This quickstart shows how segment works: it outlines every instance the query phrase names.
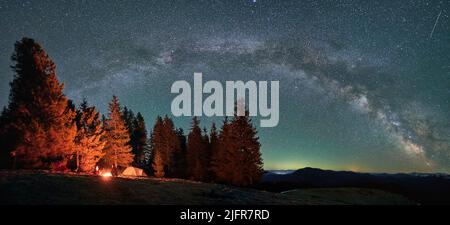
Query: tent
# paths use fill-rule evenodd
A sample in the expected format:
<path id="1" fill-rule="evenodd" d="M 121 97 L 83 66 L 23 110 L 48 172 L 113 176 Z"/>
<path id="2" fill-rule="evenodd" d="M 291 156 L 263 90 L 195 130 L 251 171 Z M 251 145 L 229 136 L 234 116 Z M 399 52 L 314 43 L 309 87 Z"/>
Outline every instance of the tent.
<path id="1" fill-rule="evenodd" d="M 139 168 L 133 167 L 127 167 L 122 173 L 121 175 L 124 176 L 131 176 L 135 177 L 142 176 L 147 176 L 143 170 Z"/>

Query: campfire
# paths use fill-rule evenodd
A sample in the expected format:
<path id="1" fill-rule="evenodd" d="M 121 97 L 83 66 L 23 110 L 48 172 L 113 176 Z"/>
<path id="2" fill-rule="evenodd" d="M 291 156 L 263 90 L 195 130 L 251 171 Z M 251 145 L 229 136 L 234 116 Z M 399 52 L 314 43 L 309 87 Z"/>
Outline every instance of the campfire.
<path id="1" fill-rule="evenodd" d="M 105 178 L 107 178 L 112 177 L 112 173 L 109 171 L 100 171 L 99 175 Z"/>
<path id="2" fill-rule="evenodd" d="M 107 177 L 112 177 L 112 176 L 111 172 L 106 172 L 104 173 L 100 176 Z"/>

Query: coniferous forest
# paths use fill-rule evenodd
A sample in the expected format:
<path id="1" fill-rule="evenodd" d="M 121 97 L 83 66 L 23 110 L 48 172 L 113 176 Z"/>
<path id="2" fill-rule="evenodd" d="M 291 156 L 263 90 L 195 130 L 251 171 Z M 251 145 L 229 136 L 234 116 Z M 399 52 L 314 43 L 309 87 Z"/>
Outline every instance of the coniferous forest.
<path id="1" fill-rule="evenodd" d="M 262 177 L 263 165 L 257 131 L 248 115 L 239 117 L 225 118 L 219 129 L 213 123 L 210 129 L 201 128 L 199 118 L 193 116 L 190 129 L 187 133 L 182 129 L 177 127 L 168 115 L 156 117 L 152 131 L 147 131 L 146 122 L 142 114 L 119 104 L 119 96 L 112 96 L 107 114 L 103 115 L 85 99 L 77 106 L 64 93 L 64 85 L 57 80 L 56 66 L 40 44 L 29 38 L 25 38 L 15 43 L 15 50 L 11 58 L 14 76 L 10 86 L 9 104 L 3 109 L 0 119 L 0 164 L 2 168 L 15 169 L 41 169 L 67 172 L 94 173 L 97 168 L 106 168 L 121 169 L 131 166 L 141 168 L 151 175 L 158 178 L 183 178 L 197 181 L 222 183 L 240 186 L 247 186 L 255 183 Z"/>

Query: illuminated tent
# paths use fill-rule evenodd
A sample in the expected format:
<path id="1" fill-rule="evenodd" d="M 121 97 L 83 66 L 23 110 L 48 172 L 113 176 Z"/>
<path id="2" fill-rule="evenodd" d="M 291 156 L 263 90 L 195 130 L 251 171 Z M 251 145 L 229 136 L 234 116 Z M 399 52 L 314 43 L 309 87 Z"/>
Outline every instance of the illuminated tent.
<path id="1" fill-rule="evenodd" d="M 127 167 L 122 173 L 121 175 L 124 176 L 132 176 L 136 177 L 141 176 L 147 176 L 143 170 L 139 168 L 133 167 Z"/>

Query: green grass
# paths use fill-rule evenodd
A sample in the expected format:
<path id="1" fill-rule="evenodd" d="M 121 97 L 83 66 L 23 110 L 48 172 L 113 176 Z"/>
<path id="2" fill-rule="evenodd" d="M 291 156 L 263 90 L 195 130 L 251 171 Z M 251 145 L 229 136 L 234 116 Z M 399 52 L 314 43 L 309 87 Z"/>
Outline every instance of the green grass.
<path id="1" fill-rule="evenodd" d="M 186 205 L 214 205 L 237 204 L 271 205 L 326 204 L 413 204 L 409 200 L 401 196 L 380 191 L 367 189 L 348 188 L 326 189 L 315 189 L 295 190 L 283 193 L 275 193 L 245 188 L 232 187 L 224 185 L 195 182 L 177 179 L 165 179 L 147 178 L 139 179 L 117 178 L 107 178 L 83 175 L 50 173 L 43 171 L 0 171 L 0 191 L 1 195 L 0 204 L 136 204 L 169 205 L 181 204 Z"/>

